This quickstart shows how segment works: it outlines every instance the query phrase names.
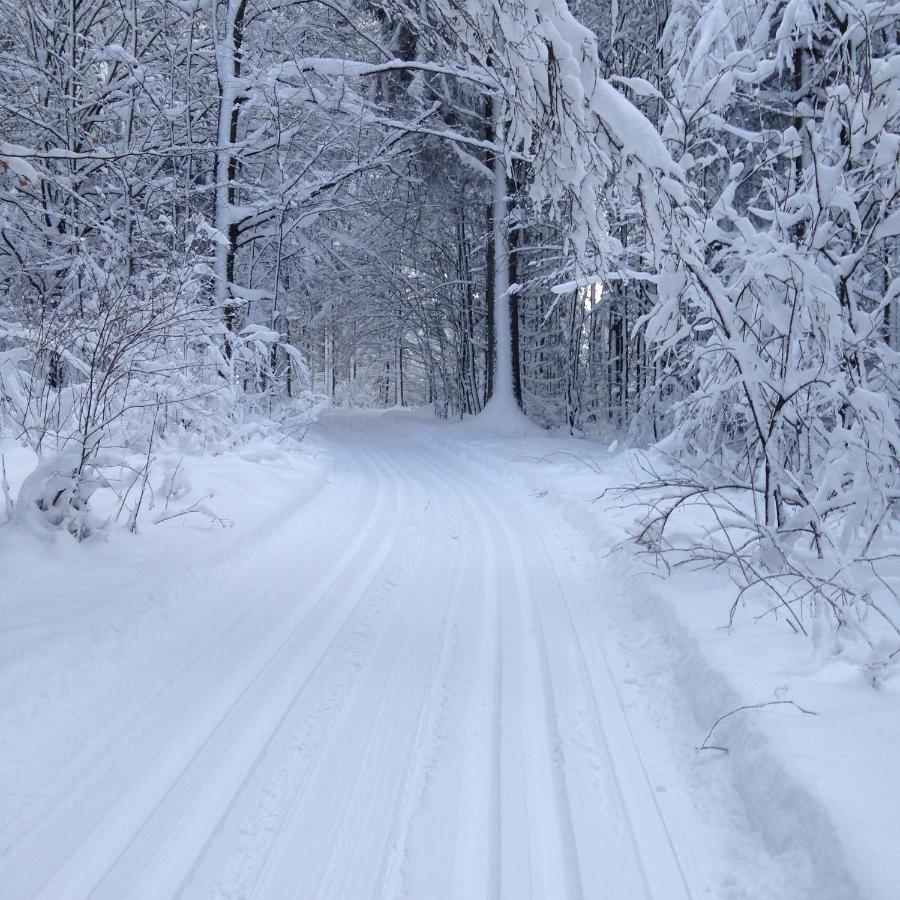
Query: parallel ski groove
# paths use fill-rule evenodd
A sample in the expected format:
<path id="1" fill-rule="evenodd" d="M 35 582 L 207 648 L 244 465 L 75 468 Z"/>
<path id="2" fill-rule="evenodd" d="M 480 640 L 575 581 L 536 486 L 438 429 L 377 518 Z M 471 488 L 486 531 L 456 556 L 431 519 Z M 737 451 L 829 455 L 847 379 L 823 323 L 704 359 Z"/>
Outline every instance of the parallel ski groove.
<path id="1" fill-rule="evenodd" d="M 73 787 L 90 763 L 99 766 L 64 803 L 87 827 L 74 836 L 47 814 L 37 817 L 15 838 L 23 848 L 59 833 L 64 836 L 55 864 L 22 900 L 158 900 L 324 898 L 464 900 L 584 900 L 613 891 L 627 900 L 690 900 L 691 892 L 586 603 L 581 573 L 562 568 L 529 508 L 522 508 L 480 470 L 419 433 L 376 418 L 336 418 L 328 428 L 344 467 L 319 495 L 316 508 L 335 515 L 333 532 L 299 521 L 257 548 L 256 558 L 284 563 L 260 582 L 260 594 L 230 605 L 232 614 L 158 684 L 133 702 L 98 740 L 93 753 L 66 771 Z M 250 586 L 254 570 L 235 562 L 228 567 Z M 310 537 L 296 554 L 287 550 L 291 533 Z M 25 885 L 43 877 L 20 864 Z"/>
<path id="2" fill-rule="evenodd" d="M 351 775 L 352 787 L 343 800 L 334 795 L 331 800 L 332 807 L 342 806 L 345 810 L 336 824 L 337 832 L 329 832 L 327 823 L 319 822 L 319 831 L 328 835 L 329 855 L 318 889 L 310 886 L 310 893 L 316 891 L 331 896 L 342 896 L 339 889 L 326 890 L 329 882 L 338 876 L 336 866 L 339 859 L 344 873 L 348 875 L 354 870 L 348 863 L 348 854 L 353 855 L 353 849 L 345 846 L 353 811 L 367 805 L 360 789 L 361 780 L 372 754 L 373 742 L 392 733 L 385 725 L 386 716 L 385 704 L 389 696 L 393 672 L 402 654 L 397 653 L 387 675 L 378 687 L 378 698 L 374 709 L 366 709 L 361 718 L 359 710 L 346 705 L 352 698 L 352 688 L 341 709 L 340 718 L 355 711 L 357 726 L 366 720 L 366 733 L 354 736 L 359 747 L 364 748 L 355 776 Z M 337 722 L 336 718 L 333 725 L 322 738 L 322 742 L 300 790 L 294 795 L 284 821 L 267 854 L 258 878 L 252 890 L 252 895 L 264 897 L 277 894 L 284 870 L 292 865 L 288 855 L 292 830 L 292 822 L 305 799 L 305 790 L 311 784 L 318 784 L 313 778 L 316 764 L 329 747 Z M 393 628 L 389 622 L 383 629 L 400 648 L 413 635 L 415 622 L 411 619 Z M 402 474 L 395 458 L 392 462 L 392 475 L 401 483 L 410 473 L 406 468 Z M 395 586 L 394 593 L 401 596 L 406 588 L 405 582 Z M 398 605 L 392 619 L 402 618 L 403 608 Z M 428 610 L 433 599 L 420 605 L 420 613 Z M 410 570 L 419 554 L 417 549 L 410 562 Z M 421 705 L 427 703 L 428 695 L 422 694 Z M 424 535 L 420 535 L 417 548 L 421 548 Z M 397 627 L 405 637 L 398 640 Z M 406 505 L 410 510 L 414 507 L 411 502 Z M 377 651 L 373 648 L 369 660 Z M 371 452 L 371 448 L 366 448 L 364 452 Z"/>
<path id="3" fill-rule="evenodd" d="M 418 719 L 414 741 L 403 783 L 403 788 L 398 798 L 392 818 L 388 848 L 379 877 L 378 886 L 373 895 L 388 900 L 405 895 L 403 880 L 408 838 L 413 818 L 422 799 L 426 774 L 431 764 L 429 746 L 433 740 L 441 710 L 435 700 L 439 687 L 444 685 L 453 661 L 454 635 L 460 605 L 459 588 L 463 548 L 460 540 L 452 557 L 452 571 L 447 590 L 449 600 L 447 612 L 440 638 L 440 645 L 430 672 Z M 473 512 L 470 503 L 462 501 L 466 494 L 447 490 L 440 470 L 432 464 L 426 463 L 426 467 L 434 475 L 452 504 L 456 519 L 461 522 Z"/>
<path id="4" fill-rule="evenodd" d="M 348 562 L 363 553 L 372 551 L 369 544 L 387 505 L 385 486 L 394 489 L 393 481 L 382 477 L 378 481 L 378 501 L 373 504 L 363 528 L 339 560 L 334 562 L 319 581 L 318 598 L 309 611 L 284 634 L 270 642 L 263 659 L 252 666 L 253 674 L 211 727 L 197 741 L 186 763 L 181 748 L 182 736 L 177 738 L 169 757 L 181 757 L 168 762 L 165 751 L 150 764 L 154 770 L 162 769 L 163 788 L 148 795 L 140 787 L 136 780 L 70 858 L 49 880 L 38 897 L 53 900 L 64 894 L 87 896 L 100 884 L 131 846 L 154 812 L 167 798 L 184 773 L 193 763 L 238 704 L 260 680 L 311 616 L 321 609 L 321 604 L 328 589 L 348 566 Z M 131 831 L 120 835 L 122 820 L 136 820 L 136 807 L 144 816 Z M 390 538 L 383 540 L 383 558 L 387 557 L 390 547 Z M 109 843 L 119 846 L 113 858 L 109 857 Z M 146 780 L 146 773 L 140 774 Z"/>

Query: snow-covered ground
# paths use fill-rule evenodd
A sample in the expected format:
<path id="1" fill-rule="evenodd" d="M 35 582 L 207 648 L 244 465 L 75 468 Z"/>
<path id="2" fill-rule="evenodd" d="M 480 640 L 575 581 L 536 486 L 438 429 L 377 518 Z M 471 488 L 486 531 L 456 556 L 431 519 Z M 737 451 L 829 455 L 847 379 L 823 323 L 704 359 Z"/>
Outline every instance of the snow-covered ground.
<path id="1" fill-rule="evenodd" d="M 726 633 L 730 587 L 721 575 L 681 574 L 660 581 L 641 573 L 625 552 L 613 551 L 632 515 L 591 498 L 627 477 L 626 460 L 585 442 L 533 433 L 510 438 L 474 423 L 440 424 L 419 413 L 335 412 L 325 416 L 301 454 L 257 452 L 183 461 L 192 496 L 214 495 L 207 505 L 232 528 L 195 514 L 85 542 L 6 527 L 0 532 L 0 896 L 13 900 L 101 898 L 510 898 L 895 900 L 900 877 L 899 701 L 895 680 L 871 687 L 864 673 L 846 661 L 810 660 L 808 646 L 774 622 L 748 619 Z M 732 708 L 788 699 L 818 715 L 784 704 L 736 713 L 718 727 L 713 742 L 730 750 L 696 752 L 714 721 Z M 21 481 L 31 460 L 6 445 L 10 481 Z"/>

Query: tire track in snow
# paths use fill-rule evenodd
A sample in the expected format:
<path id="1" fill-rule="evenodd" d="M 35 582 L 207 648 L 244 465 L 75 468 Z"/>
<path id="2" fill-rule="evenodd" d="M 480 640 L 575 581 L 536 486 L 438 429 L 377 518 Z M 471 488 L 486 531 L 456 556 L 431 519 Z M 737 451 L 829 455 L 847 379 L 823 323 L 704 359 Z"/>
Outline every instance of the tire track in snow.
<path id="1" fill-rule="evenodd" d="M 496 562 L 493 553 L 487 566 L 485 553 L 490 537 L 471 494 L 470 486 L 430 458 L 429 454 L 395 447 L 391 452 L 394 459 L 409 458 L 403 468 L 427 472 L 430 486 L 439 485 L 443 499 L 450 501 L 464 526 L 456 547 L 447 609 L 439 626 L 439 641 L 419 704 L 419 716 L 409 742 L 411 746 L 398 794 L 389 805 L 393 811 L 380 874 L 370 895 L 384 898 L 440 896 L 442 888 L 452 889 L 457 873 L 461 872 L 467 884 L 456 896 L 495 896 L 499 885 L 496 848 L 499 826 L 498 780 L 495 765 L 496 691 L 479 683 L 485 668 L 492 669 L 498 657 L 490 623 L 495 619 L 496 578 L 488 571 Z M 464 749 L 470 765 L 457 766 L 458 759 L 448 757 L 457 744 L 454 732 L 467 731 Z M 428 796 L 431 787 L 444 791 L 437 822 Z M 474 672 L 466 663 L 466 647 L 473 647 L 479 664 Z M 361 886 L 355 892 L 327 892 L 329 896 L 358 896 Z M 453 813 L 462 793 L 471 799 Z M 448 792 L 445 782 L 448 776 L 454 787 Z M 422 884 L 408 888 L 418 875 Z M 470 694 L 475 680 L 475 696 Z"/>

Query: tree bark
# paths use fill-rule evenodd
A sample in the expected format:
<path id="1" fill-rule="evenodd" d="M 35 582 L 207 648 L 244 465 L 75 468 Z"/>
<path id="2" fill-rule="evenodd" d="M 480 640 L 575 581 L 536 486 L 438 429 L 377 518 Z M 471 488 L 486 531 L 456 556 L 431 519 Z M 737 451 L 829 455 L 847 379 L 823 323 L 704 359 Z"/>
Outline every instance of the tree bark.
<path id="1" fill-rule="evenodd" d="M 233 344 L 227 335 L 237 330 L 237 308 L 230 287 L 234 283 L 238 228 L 237 223 L 233 221 L 232 211 L 237 195 L 236 181 L 238 162 L 233 149 L 238 137 L 241 97 L 238 80 L 241 74 L 244 32 L 243 27 L 248 0 L 228 0 L 224 33 L 217 56 L 217 66 L 219 97 L 216 169 L 215 224 L 220 236 L 216 244 L 215 266 L 216 282 L 216 300 L 222 310 L 226 331 L 225 350 L 226 358 L 230 358 Z"/>

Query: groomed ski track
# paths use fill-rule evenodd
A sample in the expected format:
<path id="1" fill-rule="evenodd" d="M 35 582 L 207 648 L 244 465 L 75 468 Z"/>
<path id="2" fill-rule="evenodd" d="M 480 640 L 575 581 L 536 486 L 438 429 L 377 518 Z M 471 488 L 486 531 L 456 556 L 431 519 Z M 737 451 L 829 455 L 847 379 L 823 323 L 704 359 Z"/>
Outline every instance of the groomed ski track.
<path id="1" fill-rule="evenodd" d="M 334 462 L 328 481 L 318 493 L 199 584 L 222 598 L 174 633 L 153 685 L 93 732 L 49 777 L 45 795 L 6 835 L 0 850 L 1 895 L 18 900 L 166 900 L 170 898 L 379 898 L 687 900 L 691 895 L 626 715 L 590 606 L 608 586 L 589 582 L 545 521 L 477 466 L 432 437 L 428 428 L 398 428 L 396 416 L 329 414 L 322 425 Z"/>

